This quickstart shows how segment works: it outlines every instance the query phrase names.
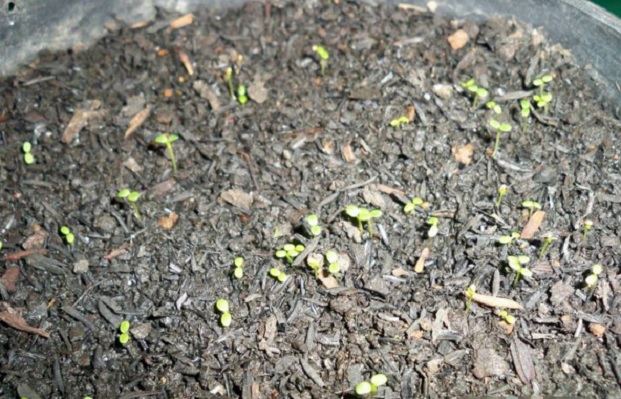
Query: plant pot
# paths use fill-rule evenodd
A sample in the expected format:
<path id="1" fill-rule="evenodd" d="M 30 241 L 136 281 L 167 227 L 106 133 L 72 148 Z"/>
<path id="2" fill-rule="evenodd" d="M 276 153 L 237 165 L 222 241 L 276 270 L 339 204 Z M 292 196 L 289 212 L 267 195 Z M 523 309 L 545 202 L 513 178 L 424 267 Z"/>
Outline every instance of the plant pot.
<path id="1" fill-rule="evenodd" d="M 0 11 L 0 35 L 3 39 L 0 49 L 0 75 L 10 75 L 18 65 L 29 62 L 42 50 L 59 50 L 72 47 L 83 47 L 105 34 L 105 25 L 114 17 L 128 23 L 134 23 L 152 17 L 157 7 L 178 12 L 188 12 L 201 7 L 219 7 L 240 5 L 244 0 L 189 0 L 181 2 L 170 0 L 141 0 L 130 2 L 119 0 L 5 0 Z M 544 2 L 536 0 L 523 0 L 519 2 L 507 0 L 437 0 L 439 14 L 463 18 L 482 19 L 495 14 L 515 17 L 536 27 L 542 27 L 546 36 L 553 42 L 557 42 L 571 50 L 580 64 L 593 66 L 590 70 L 595 81 L 606 96 L 621 105 L 620 94 L 614 83 L 621 80 L 621 52 L 618 47 L 621 42 L 621 21 L 598 6 L 584 0 L 552 0 Z M 407 3 L 425 7 L 427 0 L 411 0 Z M 385 3 L 402 3 L 403 1 L 389 0 Z M 367 0 L 373 3 L 383 3 L 379 0 Z"/>

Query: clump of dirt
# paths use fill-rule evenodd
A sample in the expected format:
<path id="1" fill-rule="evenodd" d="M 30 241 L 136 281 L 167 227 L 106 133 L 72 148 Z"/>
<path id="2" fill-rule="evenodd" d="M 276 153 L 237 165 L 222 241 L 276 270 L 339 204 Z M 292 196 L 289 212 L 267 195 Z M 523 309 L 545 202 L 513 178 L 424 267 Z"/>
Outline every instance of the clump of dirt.
<path id="1" fill-rule="evenodd" d="M 619 262 L 621 206 L 618 123 L 568 52 L 517 21 L 496 17 L 482 23 L 445 19 L 425 10 L 355 3 L 260 4 L 252 2 L 240 9 L 183 16 L 163 14 L 137 28 L 115 24 L 105 38 L 88 50 L 41 55 L 37 62 L 2 81 L 1 234 L 2 243 L 0 330 L 2 397 L 189 398 L 324 398 L 352 396 L 355 385 L 379 372 L 389 377 L 377 396 L 389 398 L 529 395 L 619 397 L 620 372 Z M 179 170 L 173 174 L 170 149 L 155 140 L 163 132 L 180 137 L 170 144 Z M 217 299 L 226 299 L 232 325 L 221 326 L 223 308 L 215 309 Z M 129 342 L 121 344 L 119 326 L 129 320 Z M 316 214 L 321 231 L 313 235 L 306 216 Z M 23 143 L 30 142 L 33 164 L 24 164 Z M 125 187 L 140 197 L 116 196 Z M 358 206 L 357 213 L 344 213 L 348 204 Z"/>

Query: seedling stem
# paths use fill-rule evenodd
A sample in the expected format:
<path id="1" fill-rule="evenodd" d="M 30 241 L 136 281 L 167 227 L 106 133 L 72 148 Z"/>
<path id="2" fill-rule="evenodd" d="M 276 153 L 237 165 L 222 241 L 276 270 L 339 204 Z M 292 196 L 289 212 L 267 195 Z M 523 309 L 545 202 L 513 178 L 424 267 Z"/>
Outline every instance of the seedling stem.
<path id="1" fill-rule="evenodd" d="M 235 100 L 235 95 L 233 81 L 232 75 L 233 77 L 233 71 L 231 67 L 228 67 L 225 72 L 225 79 L 227 82 L 229 92 L 231 99 Z"/>
<path id="2" fill-rule="evenodd" d="M 122 199 L 126 199 L 129 203 L 130 207 L 134 210 L 135 217 L 139 220 L 141 220 L 141 214 L 138 207 L 136 203 L 138 199 L 141 195 L 141 193 L 134 191 L 129 190 L 131 189 L 125 188 L 120 190 L 117 194 L 117 198 Z"/>
<path id="3" fill-rule="evenodd" d="M 491 127 L 495 129 L 496 131 L 496 138 L 494 147 L 492 155 L 492 158 L 494 158 L 498 150 L 501 132 L 510 132 L 512 129 L 511 125 L 507 123 L 501 123 L 494 119 L 490 119 L 489 123 Z"/>
<path id="4" fill-rule="evenodd" d="M 515 278 L 513 284 L 514 287 L 518 282 L 521 276 L 528 277 L 532 277 L 532 272 L 529 268 L 522 267 L 530 262 L 530 258 L 527 256 L 508 256 L 507 259 L 509 267 L 516 272 Z"/>
<path id="5" fill-rule="evenodd" d="M 589 232 L 593 229 L 593 225 L 594 225 L 593 221 L 589 219 L 585 219 L 583 223 L 583 239 L 586 239 Z"/>
<path id="6" fill-rule="evenodd" d="M 382 211 L 378 209 L 371 209 L 371 210 L 351 204 L 345 208 L 345 213 L 358 221 L 358 226 L 361 234 L 363 230 L 363 222 L 367 223 L 370 238 L 373 237 L 373 224 L 372 219 L 378 218 L 382 215 Z"/>
<path id="7" fill-rule="evenodd" d="M 164 133 L 157 136 L 155 140 L 156 143 L 165 145 L 167 149 L 173 168 L 173 173 L 177 173 L 177 167 L 176 160 L 173 149 L 172 144 L 175 141 L 179 139 L 179 135 Z"/>
<path id="8" fill-rule="evenodd" d="M 320 45 L 313 45 L 312 50 L 316 52 L 320 59 L 320 63 L 321 73 L 322 76 L 325 76 L 325 70 L 327 66 L 327 62 L 330 56 L 329 52 L 326 49 L 326 48 Z"/>
<path id="9" fill-rule="evenodd" d="M 552 242 L 554 241 L 555 237 L 551 234 L 545 234 L 544 237 L 543 245 L 541 249 L 539 259 L 543 259 L 544 256 Z"/>
<path id="10" fill-rule="evenodd" d="M 460 84 L 470 92 L 473 93 L 472 107 L 473 109 L 477 107 L 478 101 L 479 99 L 483 99 L 488 96 L 489 92 L 485 89 L 476 85 L 474 78 Z"/>
<path id="11" fill-rule="evenodd" d="M 499 186 L 498 191 L 498 198 L 496 204 L 497 209 L 500 210 L 500 209 L 502 202 L 504 196 L 506 195 L 508 187 L 507 186 L 503 184 L 504 185 Z"/>

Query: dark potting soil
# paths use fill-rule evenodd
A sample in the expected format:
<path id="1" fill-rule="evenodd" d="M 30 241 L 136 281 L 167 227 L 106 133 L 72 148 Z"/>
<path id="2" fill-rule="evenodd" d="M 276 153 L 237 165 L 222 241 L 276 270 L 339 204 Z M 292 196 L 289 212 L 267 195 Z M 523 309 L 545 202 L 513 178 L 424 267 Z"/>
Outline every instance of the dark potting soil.
<path id="1" fill-rule="evenodd" d="M 111 23 L 108 35 L 88 50 L 46 55 L 0 83 L 1 181 L 0 396 L 38 398 L 324 398 L 353 397 L 355 385 L 379 372 L 389 378 L 375 397 L 388 398 L 546 395 L 621 398 L 620 297 L 621 177 L 618 122 L 600 98 L 594 83 L 563 48 L 547 43 L 540 32 L 499 16 L 480 24 L 463 20 L 446 20 L 424 10 L 343 2 L 295 4 L 251 3 L 238 10 L 197 14 L 188 26 L 167 13 L 134 27 Z M 360 223 L 343 212 L 348 204 L 381 210 L 382 215 Z M 179 171 L 173 173 L 169 152 L 154 140 L 164 131 L 180 136 L 172 145 Z M 274 254 L 287 243 L 304 244 L 304 250 L 289 261 Z M 224 76 L 231 67 L 233 90 L 244 84 L 250 101 L 241 105 L 239 92 L 232 99 Z M 136 202 L 141 218 L 117 192 L 125 187 L 142 194 Z M 223 328 L 215 302 L 226 298 L 233 323 Z M 337 251 L 339 272 L 330 277 L 323 253 Z M 304 221 L 308 214 L 318 215 L 321 234 L 313 237 Z M 496 134 L 491 118 L 512 128 L 500 133 L 498 150 L 493 154 Z M 121 321 L 130 321 L 129 342 L 119 343 Z M 235 257 L 244 257 L 242 278 L 233 277 Z M 477 95 L 461 84 L 471 80 L 489 93 Z M 34 164 L 25 165 L 23 143 L 30 142 Z M 326 264 L 317 274 L 307 264 L 309 256 Z M 547 106 L 538 107 L 532 96 L 553 95 Z M 417 196 L 422 200 L 413 212 L 404 213 L 404 206 Z M 528 256 L 520 266 L 509 267 L 509 256 Z M 64 225 L 75 235 L 72 246 L 60 230 Z M 324 62 L 312 46 L 320 45 L 330 54 Z M 544 75 L 553 78 L 543 87 L 532 84 Z M 528 116 L 521 115 L 520 100 L 528 100 Z M 537 202 L 541 209 L 526 210 L 523 201 Z M 269 274 L 272 268 L 285 275 L 283 283 Z M 499 115 L 485 104 L 491 99 L 501 108 Z M 500 186 L 508 187 L 502 201 L 497 201 Z M 466 293 L 472 284 L 480 297 Z"/>

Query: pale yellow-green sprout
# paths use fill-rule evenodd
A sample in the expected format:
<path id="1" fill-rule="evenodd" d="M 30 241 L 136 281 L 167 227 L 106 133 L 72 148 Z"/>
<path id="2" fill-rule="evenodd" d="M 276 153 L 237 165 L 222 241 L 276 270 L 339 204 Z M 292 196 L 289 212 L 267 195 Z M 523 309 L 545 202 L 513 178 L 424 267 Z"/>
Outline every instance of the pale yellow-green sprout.
<path id="1" fill-rule="evenodd" d="M 469 81 L 461 83 L 462 87 L 463 87 L 472 94 L 473 97 L 472 108 L 476 108 L 480 99 L 484 99 L 490 94 L 487 89 L 477 86 L 474 79 L 467 80 Z"/>
<path id="2" fill-rule="evenodd" d="M 319 236 L 321 233 L 322 229 L 320 225 L 319 224 L 319 219 L 317 215 L 315 214 L 310 214 L 306 216 L 305 220 L 309 230 L 312 236 Z"/>
<path id="3" fill-rule="evenodd" d="M 500 106 L 494 101 L 489 101 L 485 104 L 487 108 L 493 111 L 493 112 L 497 114 L 501 114 L 502 112 L 502 110 Z"/>
<path id="4" fill-rule="evenodd" d="M 240 279 L 243 277 L 244 271 L 243 266 L 245 262 L 244 258 L 242 257 L 237 257 L 234 259 L 233 268 L 233 275 L 236 279 Z"/>
<path id="5" fill-rule="evenodd" d="M 589 219 L 585 219 L 583 222 L 583 237 L 585 240 L 589 232 L 593 229 L 594 223 L 593 221 Z"/>
<path id="6" fill-rule="evenodd" d="M 527 256 L 508 256 L 507 261 L 510 268 L 516 272 L 516 275 L 513 283 L 514 287 L 522 276 L 529 278 L 533 275 L 532 271 L 524 266 L 530 262 L 530 258 Z"/>
<path id="7" fill-rule="evenodd" d="M 401 116 L 391 120 L 390 125 L 391 127 L 400 128 L 404 125 L 411 123 L 407 116 Z"/>
<path id="8" fill-rule="evenodd" d="M 295 257 L 297 257 L 305 249 L 304 245 L 300 244 L 286 243 L 283 248 L 275 252 L 275 257 L 281 259 L 286 259 L 290 264 L 293 263 Z"/>
<path id="9" fill-rule="evenodd" d="M 526 200 L 521 203 L 522 207 L 527 208 L 529 211 L 529 216 L 532 216 L 532 214 L 535 210 L 539 210 L 543 208 L 541 206 L 537 201 L 531 200 Z"/>
<path id="10" fill-rule="evenodd" d="M 326 48 L 320 45 L 314 45 L 313 44 L 312 49 L 318 56 L 320 60 L 321 75 L 324 76 L 327 65 L 327 62 L 330 57 L 330 54 Z"/>
<path id="11" fill-rule="evenodd" d="M 282 283 L 286 280 L 288 276 L 278 268 L 271 268 L 269 272 L 270 276 Z"/>
<path id="12" fill-rule="evenodd" d="M 548 112 L 549 105 L 553 98 L 552 94 L 544 91 L 545 85 L 549 83 L 553 80 L 553 76 L 548 74 L 538 78 L 533 81 L 533 85 L 539 88 L 539 93 L 532 96 L 538 108 L 543 108 L 546 115 Z"/>
<path id="13" fill-rule="evenodd" d="M 75 236 L 67 226 L 61 226 L 60 231 L 63 236 L 66 243 L 70 246 L 74 245 L 75 240 Z"/>
<path id="14" fill-rule="evenodd" d="M 382 211 L 378 209 L 368 209 L 351 204 L 346 206 L 345 213 L 349 216 L 357 220 L 359 229 L 362 234 L 363 228 L 363 222 L 366 222 L 368 229 L 370 238 L 373 236 L 373 219 L 378 218 L 382 215 Z"/>
<path id="15" fill-rule="evenodd" d="M 24 162 L 26 165 L 30 165 L 36 162 L 33 154 L 31 153 L 32 147 L 31 143 L 29 142 L 24 142 L 22 146 L 22 150 L 24 154 Z"/>
<path id="16" fill-rule="evenodd" d="M 494 119 L 490 119 L 489 124 L 492 128 L 496 130 L 496 138 L 494 147 L 492 155 L 492 158 L 495 157 L 499 147 L 500 137 L 502 132 L 503 133 L 510 132 L 512 129 L 511 125 L 507 123 L 502 123 Z"/>
<path id="17" fill-rule="evenodd" d="M 233 69 L 229 66 L 225 71 L 225 79 L 227 83 L 229 94 L 231 98 L 231 99 L 235 99 L 235 94 L 233 80 Z"/>
<path id="18" fill-rule="evenodd" d="M 476 286 L 472 283 L 467 289 L 465 292 L 466 294 L 467 301 L 466 308 L 466 312 L 469 312 L 471 308 L 472 304 L 472 300 L 476 292 Z"/>
<path id="19" fill-rule="evenodd" d="M 555 238 L 552 234 L 548 233 L 547 233 L 542 236 L 543 240 L 543 244 L 540 252 L 539 259 L 542 259 L 547 251 L 552 242 L 556 239 Z"/>
<path id="20" fill-rule="evenodd" d="M 376 374 L 371 377 L 370 381 L 364 381 L 356 385 L 355 391 L 358 396 L 367 396 L 367 395 L 371 396 L 377 393 L 379 387 L 385 385 L 387 382 L 387 377 L 383 374 Z"/>
<path id="21" fill-rule="evenodd" d="M 130 322 L 126 320 L 123 320 L 120 325 L 119 328 L 120 334 L 118 337 L 119 342 L 123 345 L 125 345 L 129 342 L 130 338 L 129 332 L 130 326 Z"/>
<path id="22" fill-rule="evenodd" d="M 429 225 L 430 225 L 428 232 L 428 237 L 432 238 L 436 236 L 438 233 L 438 225 L 439 221 L 437 217 L 432 216 L 428 218 L 427 223 Z"/>
<path id="23" fill-rule="evenodd" d="M 163 133 L 154 138 L 157 144 L 165 145 L 167 149 L 171 162 L 173 169 L 173 173 L 177 173 L 177 165 L 175 156 L 174 151 L 172 145 L 173 142 L 178 140 L 179 136 L 175 134 Z"/>
<path id="24" fill-rule="evenodd" d="M 498 242 L 503 245 L 507 245 L 507 247 L 511 247 L 511 246 L 514 242 L 520 238 L 520 234 L 517 232 L 511 232 L 511 234 L 509 235 L 504 235 L 499 237 Z"/>
<path id="25" fill-rule="evenodd" d="M 499 210 L 502 203 L 502 201 L 507 192 L 508 188 L 506 185 L 503 184 L 499 186 L 498 191 L 498 196 L 496 204 L 496 206 Z"/>
<path id="26" fill-rule="evenodd" d="M 597 284 L 599 277 L 603 270 L 603 268 L 601 264 L 596 264 L 591 267 L 591 272 L 585 279 L 585 284 L 590 290 L 594 291 L 597 285 Z"/>
<path id="27" fill-rule="evenodd" d="M 504 320 L 507 324 L 511 325 L 515 324 L 516 320 L 516 319 L 513 315 L 509 314 L 507 310 L 502 310 L 498 312 L 498 316 Z"/>
<path id="28" fill-rule="evenodd" d="M 410 202 L 406 203 L 403 209 L 403 210 L 405 214 L 409 214 L 415 211 L 418 206 L 423 206 L 424 202 L 422 198 L 417 196 L 413 198 Z"/>
<path id="29" fill-rule="evenodd" d="M 135 216 L 139 220 L 141 220 L 141 214 L 139 210 L 137 205 L 137 201 L 142 194 L 136 191 L 132 191 L 128 188 L 124 188 L 117 192 L 117 198 L 120 199 L 126 200 L 134 211 Z"/>
<path id="30" fill-rule="evenodd" d="M 230 312 L 229 306 L 229 302 L 225 299 L 218 299 L 216 302 L 215 307 L 218 312 L 221 313 L 220 320 L 220 324 L 224 327 L 229 327 L 232 322 L 232 316 Z"/>

